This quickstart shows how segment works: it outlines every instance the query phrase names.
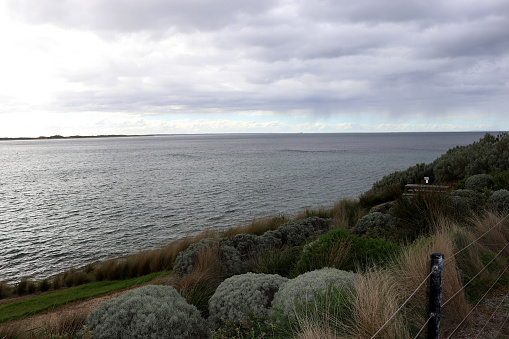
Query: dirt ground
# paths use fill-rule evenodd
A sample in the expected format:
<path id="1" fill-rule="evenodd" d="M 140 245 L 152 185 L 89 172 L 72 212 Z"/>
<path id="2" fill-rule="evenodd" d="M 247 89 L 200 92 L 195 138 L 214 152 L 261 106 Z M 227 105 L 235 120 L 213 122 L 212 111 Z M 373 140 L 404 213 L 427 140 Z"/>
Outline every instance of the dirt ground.
<path id="1" fill-rule="evenodd" d="M 499 290 L 494 293 L 488 298 L 481 302 L 473 312 L 469 320 L 469 324 L 455 333 L 452 337 L 461 339 L 472 338 L 488 339 L 489 338 L 509 338 L 509 297 L 508 295 L 509 289 L 507 286 L 505 289 Z"/>

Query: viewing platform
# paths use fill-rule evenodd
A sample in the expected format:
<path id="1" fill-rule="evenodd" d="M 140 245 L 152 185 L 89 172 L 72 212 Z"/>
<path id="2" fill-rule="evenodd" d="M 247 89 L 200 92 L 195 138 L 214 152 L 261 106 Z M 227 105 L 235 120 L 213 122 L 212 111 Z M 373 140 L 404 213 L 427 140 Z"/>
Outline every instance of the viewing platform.
<path id="1" fill-rule="evenodd" d="M 433 185 L 423 184 L 425 185 L 417 184 L 406 184 L 405 186 L 405 190 L 403 194 L 405 196 L 411 196 L 419 192 L 446 192 L 450 190 L 450 186 L 440 185 Z"/>

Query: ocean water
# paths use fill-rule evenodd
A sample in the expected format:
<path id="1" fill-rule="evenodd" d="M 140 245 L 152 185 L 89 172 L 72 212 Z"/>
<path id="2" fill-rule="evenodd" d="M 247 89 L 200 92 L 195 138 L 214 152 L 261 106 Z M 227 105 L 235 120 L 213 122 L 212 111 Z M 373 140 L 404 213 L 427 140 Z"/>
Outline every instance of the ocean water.
<path id="1" fill-rule="evenodd" d="M 384 175 L 419 163 L 432 161 L 454 146 L 469 144 L 480 139 L 484 132 L 465 133 L 314 134 L 258 134 L 196 135 L 87 139 L 11 141 L 0 142 L 0 280 L 16 281 L 23 276 L 41 278 L 75 266 L 158 247 L 185 236 L 196 234 L 205 229 L 222 230 L 259 218 L 281 214 L 293 215 L 307 208 L 330 207 L 341 198 L 356 198 Z"/>

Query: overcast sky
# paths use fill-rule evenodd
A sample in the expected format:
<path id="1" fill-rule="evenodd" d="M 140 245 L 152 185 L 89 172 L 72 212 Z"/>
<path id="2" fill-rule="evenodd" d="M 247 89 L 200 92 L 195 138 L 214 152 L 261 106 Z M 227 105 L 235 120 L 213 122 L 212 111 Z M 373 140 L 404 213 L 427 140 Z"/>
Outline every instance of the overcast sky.
<path id="1" fill-rule="evenodd" d="M 2 0 L 0 7 L 0 137 L 38 136 L 42 135 L 257 132 L 345 132 L 509 130 L 509 1 L 505 0 L 328 0 Z"/>

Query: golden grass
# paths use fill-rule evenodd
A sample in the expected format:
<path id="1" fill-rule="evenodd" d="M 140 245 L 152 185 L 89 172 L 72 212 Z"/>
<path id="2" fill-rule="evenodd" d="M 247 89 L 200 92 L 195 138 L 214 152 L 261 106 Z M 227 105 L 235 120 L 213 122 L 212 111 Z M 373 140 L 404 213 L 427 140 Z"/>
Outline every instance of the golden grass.
<path id="1" fill-rule="evenodd" d="M 506 245 L 509 239 L 509 233 L 508 229 L 509 223 L 509 217 L 503 221 L 502 216 L 487 211 L 483 217 L 475 216 L 472 219 L 472 230 L 476 237 L 480 237 L 487 232 L 479 241 L 482 244 L 493 251 L 499 251 Z M 502 253 L 504 256 L 509 257 L 509 247 L 506 247 Z M 489 231 L 492 227 L 494 230 Z"/>
<path id="2" fill-rule="evenodd" d="M 326 318 L 306 317 L 298 317 L 298 319 L 300 330 L 295 336 L 294 338 L 299 339 L 333 339 L 344 338 L 344 336 L 339 336 L 337 332 L 328 325 L 328 321 L 331 320 Z"/>
<path id="3" fill-rule="evenodd" d="M 358 219 L 367 214 L 367 211 L 361 207 L 358 201 L 350 199 L 344 199 L 337 202 L 334 206 L 332 211 L 333 223 L 334 227 L 338 228 L 342 228 L 349 229 L 353 227 Z"/>
<path id="4" fill-rule="evenodd" d="M 191 237 L 187 237 L 169 244 L 162 248 L 138 253 L 130 256 L 124 259 L 111 259 L 96 265 L 93 272 L 97 281 L 107 279 L 112 280 L 116 280 L 140 276 L 164 270 L 168 270 L 172 268 L 176 258 L 180 252 L 186 249 L 192 244 L 196 243 L 205 238 L 215 238 L 218 236 L 216 232 L 208 230 Z"/>
<path id="5" fill-rule="evenodd" d="M 39 318 L 35 321 L 30 322 L 22 320 L 0 325 L 0 338 L 14 338 L 18 339 L 33 338 L 57 338 L 58 336 L 62 336 L 62 338 L 73 338 L 78 333 L 82 331 L 86 318 L 91 310 L 78 308 L 70 311 L 67 310 L 51 314 L 43 318 Z"/>
<path id="6" fill-rule="evenodd" d="M 223 237 L 230 237 L 239 234 L 246 234 L 261 235 L 267 231 L 276 229 L 283 224 L 291 220 L 287 217 L 283 215 L 264 219 L 253 219 L 251 223 L 246 225 L 242 225 L 235 227 L 231 228 L 227 230 L 220 235 Z"/>
<path id="7" fill-rule="evenodd" d="M 173 274 L 166 283 L 176 289 L 186 300 L 190 304 L 194 305 L 201 311 L 204 316 L 208 316 L 208 301 L 222 281 L 224 280 L 224 269 L 221 262 L 218 245 L 214 243 L 200 250 L 197 254 L 193 270 L 189 273 L 181 277 Z"/>
<path id="8" fill-rule="evenodd" d="M 331 218 L 333 218 L 333 209 L 321 207 L 322 208 L 314 209 L 307 209 L 307 208 L 302 212 L 296 215 L 294 219 L 295 220 L 297 220 L 312 217 L 318 217 L 326 219 Z"/>
<path id="9" fill-rule="evenodd" d="M 402 302 L 395 277 L 387 270 L 382 270 L 372 269 L 363 273 L 359 273 L 355 283 L 356 292 L 352 304 L 352 313 L 353 321 L 351 325 L 347 327 L 347 333 L 353 338 L 369 338 L 376 333 L 397 310 Z M 410 337 L 405 312 L 397 314 L 392 320 L 379 334 L 377 338 L 399 338 L 404 339 Z"/>

